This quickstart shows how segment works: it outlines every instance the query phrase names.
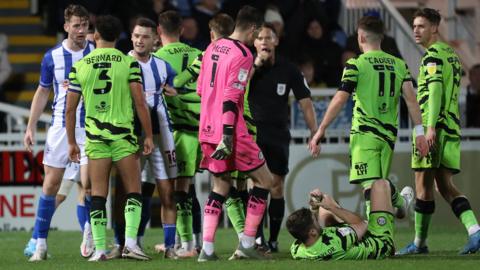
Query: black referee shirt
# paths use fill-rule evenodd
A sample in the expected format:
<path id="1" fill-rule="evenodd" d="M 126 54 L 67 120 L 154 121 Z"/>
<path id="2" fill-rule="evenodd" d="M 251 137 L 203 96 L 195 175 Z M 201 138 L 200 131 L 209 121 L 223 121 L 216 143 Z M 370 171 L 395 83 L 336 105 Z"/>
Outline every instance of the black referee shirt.
<path id="1" fill-rule="evenodd" d="M 298 68 L 281 56 L 277 55 L 273 66 L 266 65 L 256 69 L 252 79 L 251 78 L 248 100 L 253 119 L 259 130 L 263 127 L 268 127 L 281 130 L 288 130 L 289 121 L 289 108 L 288 103 L 290 90 L 292 90 L 297 100 L 310 97 L 311 93 L 304 77 Z"/>

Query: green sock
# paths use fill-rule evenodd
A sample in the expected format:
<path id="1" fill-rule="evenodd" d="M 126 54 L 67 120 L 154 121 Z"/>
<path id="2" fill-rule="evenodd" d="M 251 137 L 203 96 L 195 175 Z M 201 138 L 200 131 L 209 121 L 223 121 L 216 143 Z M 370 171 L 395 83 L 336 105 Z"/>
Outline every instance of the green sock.
<path id="1" fill-rule="evenodd" d="M 365 203 L 365 209 L 367 221 L 369 219 L 369 215 L 371 210 L 371 202 L 370 200 L 366 200 Z"/>
<path id="2" fill-rule="evenodd" d="M 193 241 L 193 230 L 192 226 L 193 222 L 192 211 L 192 198 L 189 198 L 182 202 L 177 203 L 177 213 L 176 226 L 182 242 L 186 242 Z"/>
<path id="3" fill-rule="evenodd" d="M 479 224 L 472 210 L 466 210 L 468 211 L 464 211 L 460 216 L 460 220 L 467 230 L 472 227 Z"/>
<path id="4" fill-rule="evenodd" d="M 126 203 L 124 212 L 125 220 L 125 236 L 134 239 L 138 238 L 137 237 L 138 228 L 140 223 L 142 207 L 142 202 L 136 198 L 135 198 L 129 197 L 131 198 L 127 198 L 127 202 Z"/>
<path id="5" fill-rule="evenodd" d="M 90 214 L 91 226 L 93 238 L 95 245 L 96 250 L 99 251 L 103 251 L 107 250 L 106 245 L 106 236 L 107 218 L 106 211 L 104 210 L 92 210 Z"/>
<path id="6" fill-rule="evenodd" d="M 244 230 L 245 220 L 245 216 L 243 203 L 241 198 L 235 198 L 229 197 L 225 203 L 227 211 L 227 214 L 237 234 L 241 234 Z"/>
<path id="7" fill-rule="evenodd" d="M 431 220 L 432 214 L 423 214 L 416 211 L 415 212 L 415 238 L 416 238 L 423 241 L 423 240 L 427 239 L 428 232 L 429 226 Z"/>
<path id="8" fill-rule="evenodd" d="M 392 206 L 396 208 L 400 208 L 405 206 L 405 200 L 403 196 L 402 197 L 396 188 L 395 187 L 395 192 L 392 196 L 391 200 L 392 202 Z"/>

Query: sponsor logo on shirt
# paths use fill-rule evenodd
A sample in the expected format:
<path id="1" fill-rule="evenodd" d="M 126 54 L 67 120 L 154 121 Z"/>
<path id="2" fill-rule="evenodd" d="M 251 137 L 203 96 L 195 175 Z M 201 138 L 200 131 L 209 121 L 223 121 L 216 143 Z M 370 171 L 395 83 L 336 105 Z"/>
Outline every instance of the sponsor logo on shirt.
<path id="1" fill-rule="evenodd" d="M 434 75 L 436 72 L 437 68 L 436 63 L 432 62 L 428 63 L 427 62 L 426 68 L 427 66 L 427 73 L 430 75 Z"/>
<path id="2" fill-rule="evenodd" d="M 248 71 L 249 70 L 245 69 L 240 68 L 238 75 L 238 80 L 241 82 L 246 82 L 248 77 Z"/>
<path id="3" fill-rule="evenodd" d="M 101 102 L 100 103 L 100 104 L 95 106 L 96 111 L 100 113 L 104 113 L 108 111 L 109 111 L 110 107 L 110 105 L 106 104 L 107 103 L 103 101 Z"/>
<path id="4" fill-rule="evenodd" d="M 286 91 L 286 84 L 279 83 L 278 85 L 277 83 L 277 94 L 280 96 L 284 95 Z"/>
<path id="5" fill-rule="evenodd" d="M 368 165 L 367 163 L 359 162 L 354 165 L 354 168 L 359 176 L 362 175 L 368 174 L 367 173 Z"/>
<path id="6" fill-rule="evenodd" d="M 342 236 L 346 236 L 354 233 L 353 229 L 349 227 L 341 227 L 343 228 L 339 228 L 338 231 Z"/>

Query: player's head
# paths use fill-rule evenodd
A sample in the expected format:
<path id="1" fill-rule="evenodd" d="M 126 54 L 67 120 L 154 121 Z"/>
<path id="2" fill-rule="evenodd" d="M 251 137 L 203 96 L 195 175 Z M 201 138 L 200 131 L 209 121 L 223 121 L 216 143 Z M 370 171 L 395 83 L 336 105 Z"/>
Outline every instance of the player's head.
<path id="1" fill-rule="evenodd" d="M 133 29 L 131 37 L 133 48 L 136 54 L 140 56 L 144 56 L 148 55 L 152 52 L 155 43 L 158 38 L 157 31 L 157 26 L 155 22 L 148 18 L 140 17 L 135 21 L 135 25 Z"/>
<path id="2" fill-rule="evenodd" d="M 297 210 L 290 214 L 286 221 L 286 225 L 287 229 L 292 236 L 299 241 L 303 243 L 307 243 L 307 240 L 314 239 L 318 238 L 322 230 L 317 220 L 314 215 L 309 209 L 305 208 L 300 208 L 302 209 Z"/>
<path id="3" fill-rule="evenodd" d="M 246 5 L 240 9 L 237 15 L 235 23 L 235 31 L 241 32 L 246 34 L 246 40 L 243 41 L 248 45 L 252 45 L 258 33 L 263 22 L 263 14 L 259 12 L 256 8 Z"/>
<path id="4" fill-rule="evenodd" d="M 264 23 L 261 28 L 255 40 L 254 44 L 258 54 L 260 51 L 274 52 L 275 48 L 278 44 L 279 40 L 278 41 L 278 36 L 275 28 L 273 24 L 269 23 Z"/>
<path id="5" fill-rule="evenodd" d="M 64 11 L 64 18 L 65 20 L 64 29 L 68 34 L 68 38 L 72 40 L 77 46 L 82 47 L 84 46 L 86 38 L 88 32 L 89 22 L 89 12 L 83 6 L 79 5 L 69 5 Z"/>
<path id="6" fill-rule="evenodd" d="M 471 88 L 477 92 L 477 94 L 480 94 L 480 64 L 477 64 L 470 68 L 469 72 L 469 76 L 470 84 Z"/>
<path id="7" fill-rule="evenodd" d="M 99 16 L 96 20 L 94 38 L 97 44 L 101 41 L 110 42 L 115 42 L 119 37 L 122 31 L 122 25 L 119 19 L 113 16 L 109 15 L 105 15 Z"/>
<path id="8" fill-rule="evenodd" d="M 358 43 L 361 50 L 364 51 L 364 47 L 367 45 L 380 45 L 384 35 L 384 26 L 383 22 L 380 18 L 373 16 L 365 16 L 359 19 L 357 32 L 358 36 Z"/>
<path id="9" fill-rule="evenodd" d="M 436 40 L 438 32 L 439 25 L 441 20 L 441 16 L 438 11 L 433 9 L 428 8 L 424 8 L 416 11 L 414 15 L 413 28 L 414 37 L 416 43 L 426 47 Z"/>
<path id="10" fill-rule="evenodd" d="M 181 34 L 182 30 L 182 25 L 183 21 L 182 18 L 178 12 L 174 11 L 165 11 L 160 14 L 158 18 L 158 31 L 159 35 L 163 35 L 176 38 L 179 38 Z"/>
<path id="11" fill-rule="evenodd" d="M 219 13 L 213 17 L 209 22 L 210 36 L 212 41 L 223 37 L 227 37 L 233 32 L 235 25 L 235 23 L 232 18 L 228 15 L 224 13 Z"/>

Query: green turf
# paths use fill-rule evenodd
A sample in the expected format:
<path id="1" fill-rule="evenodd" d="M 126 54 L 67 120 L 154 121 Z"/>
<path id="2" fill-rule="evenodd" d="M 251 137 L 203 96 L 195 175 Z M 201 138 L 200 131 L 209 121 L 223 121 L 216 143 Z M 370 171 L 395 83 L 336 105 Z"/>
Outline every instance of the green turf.
<path id="1" fill-rule="evenodd" d="M 233 230 L 218 230 L 216 250 L 222 260 L 217 262 L 198 263 L 193 259 L 180 261 L 164 260 L 161 254 L 154 254 L 152 246 L 163 239 L 161 235 L 161 230 L 157 229 L 148 230 L 145 238 L 146 252 L 154 256 L 151 262 L 139 262 L 127 260 L 119 260 L 97 263 L 90 263 L 79 256 L 79 246 L 81 237 L 79 232 L 62 232 L 54 231 L 50 233 L 49 244 L 49 253 L 52 257 L 45 262 L 35 263 L 28 263 L 27 258 L 23 256 L 23 249 L 30 236 L 27 232 L 0 232 L 0 253 L 2 257 L 0 264 L 0 269 L 60 269 L 64 270 L 83 269 L 130 269 L 138 270 L 143 269 L 156 269 L 160 270 L 175 269 L 183 270 L 206 269 L 227 270 L 276 269 L 296 270 L 303 269 L 338 269 L 342 270 L 353 269 L 357 270 L 364 269 L 372 269 L 376 270 L 387 269 L 445 269 L 454 270 L 465 269 L 472 270 L 480 268 L 480 254 L 464 256 L 457 255 L 458 250 L 462 247 L 466 240 L 465 232 L 460 226 L 455 227 L 433 228 L 429 241 L 431 253 L 427 255 L 399 258 L 394 258 L 381 261 L 349 261 L 327 262 L 295 261 L 291 260 L 287 250 L 292 240 L 288 235 L 286 231 L 282 231 L 280 238 L 280 253 L 274 255 L 274 261 L 240 261 L 230 262 L 226 260 L 234 250 L 237 240 Z M 397 248 L 401 248 L 410 241 L 413 236 L 411 230 L 401 229 L 397 232 L 396 239 Z"/>

